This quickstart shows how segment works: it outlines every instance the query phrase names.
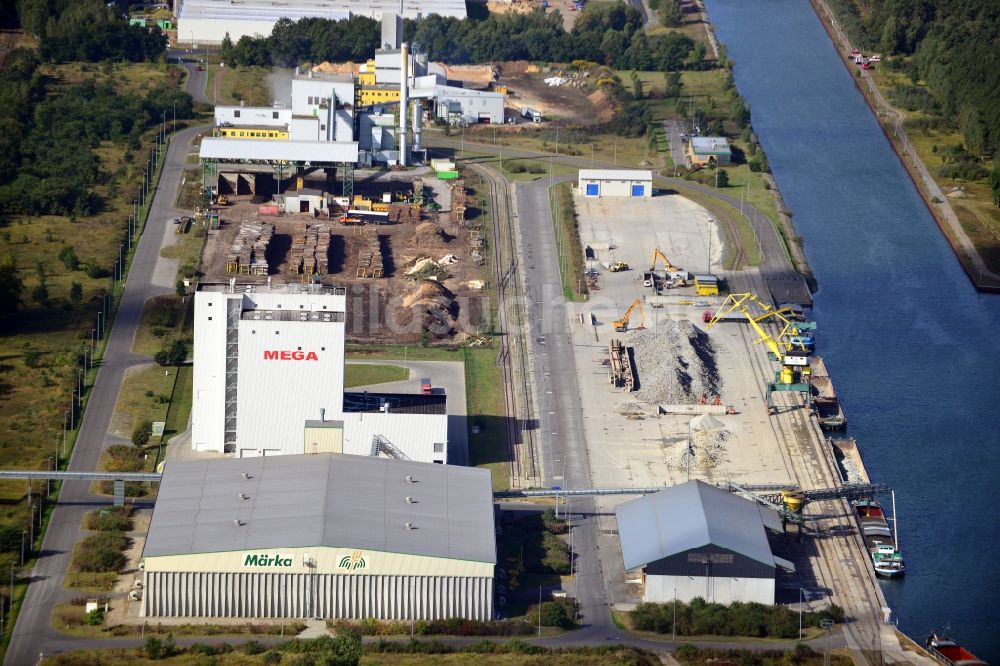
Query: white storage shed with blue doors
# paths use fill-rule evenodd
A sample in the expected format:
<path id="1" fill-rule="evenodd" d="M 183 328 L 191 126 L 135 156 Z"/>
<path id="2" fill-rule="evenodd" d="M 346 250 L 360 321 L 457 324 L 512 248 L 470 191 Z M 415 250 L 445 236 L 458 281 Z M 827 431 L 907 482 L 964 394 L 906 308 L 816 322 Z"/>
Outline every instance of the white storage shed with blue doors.
<path id="1" fill-rule="evenodd" d="M 652 171 L 646 170 L 585 169 L 579 171 L 578 182 L 579 193 L 583 196 L 592 197 L 652 197 Z"/>

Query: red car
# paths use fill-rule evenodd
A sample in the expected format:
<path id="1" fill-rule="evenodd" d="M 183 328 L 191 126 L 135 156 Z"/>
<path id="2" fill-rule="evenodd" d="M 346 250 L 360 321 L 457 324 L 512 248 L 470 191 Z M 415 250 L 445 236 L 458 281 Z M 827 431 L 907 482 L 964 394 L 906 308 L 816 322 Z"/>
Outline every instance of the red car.
<path id="1" fill-rule="evenodd" d="M 196 71 L 203 71 L 204 69 L 203 65 L 201 63 L 197 63 L 199 64 L 196 64 Z"/>

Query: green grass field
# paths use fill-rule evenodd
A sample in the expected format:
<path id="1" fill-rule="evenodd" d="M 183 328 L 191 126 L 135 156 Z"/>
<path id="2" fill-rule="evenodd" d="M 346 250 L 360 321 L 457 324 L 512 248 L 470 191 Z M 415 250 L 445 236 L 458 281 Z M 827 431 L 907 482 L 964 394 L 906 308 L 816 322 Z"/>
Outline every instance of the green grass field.
<path id="1" fill-rule="evenodd" d="M 554 231 L 556 238 L 564 296 L 569 301 L 578 302 L 586 300 L 585 264 L 572 194 L 573 183 L 561 183 L 550 188 L 549 195 Z"/>
<path id="2" fill-rule="evenodd" d="M 390 382 L 403 381 L 409 379 L 410 373 L 409 369 L 400 366 L 392 365 L 360 364 L 352 364 L 345 365 L 344 387 L 349 388 Z"/>
<path id="3" fill-rule="evenodd" d="M 129 439 L 136 425 L 144 420 L 164 422 L 176 378 L 176 368 L 166 368 L 153 364 L 146 366 L 139 366 L 132 368 L 127 372 L 120 391 L 109 431 L 113 435 Z"/>
<path id="4" fill-rule="evenodd" d="M 226 67 L 219 69 L 213 66 L 209 68 L 212 79 L 219 78 L 219 94 L 218 103 L 223 104 L 238 104 L 242 101 L 248 106 L 270 106 L 272 99 L 271 90 L 267 83 L 267 77 L 272 70 L 262 67 Z M 273 69 L 290 74 L 288 70 Z M 214 85 L 214 79 L 209 85 Z M 211 98 L 211 86 L 209 90 Z"/>

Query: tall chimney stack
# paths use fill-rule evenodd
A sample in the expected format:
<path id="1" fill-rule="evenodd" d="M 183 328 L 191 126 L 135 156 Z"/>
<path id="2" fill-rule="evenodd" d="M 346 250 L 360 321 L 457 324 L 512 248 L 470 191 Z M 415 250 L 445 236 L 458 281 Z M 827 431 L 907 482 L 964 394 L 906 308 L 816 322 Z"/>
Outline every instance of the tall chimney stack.
<path id="1" fill-rule="evenodd" d="M 407 124 L 408 102 L 408 77 L 409 73 L 408 62 L 408 43 L 404 42 L 401 44 L 400 95 L 400 103 L 399 114 L 400 124 L 399 149 L 399 164 L 405 167 L 407 164 Z"/>

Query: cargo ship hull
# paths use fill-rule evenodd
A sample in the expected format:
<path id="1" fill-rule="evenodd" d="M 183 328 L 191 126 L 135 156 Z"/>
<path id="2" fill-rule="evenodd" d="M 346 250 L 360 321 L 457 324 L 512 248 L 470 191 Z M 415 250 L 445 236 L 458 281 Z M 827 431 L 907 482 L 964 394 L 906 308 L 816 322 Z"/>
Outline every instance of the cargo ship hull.
<path id="1" fill-rule="evenodd" d="M 860 500 L 854 503 L 855 510 L 857 514 L 865 543 L 871 557 L 876 574 L 886 577 L 899 577 L 905 573 L 905 565 L 901 554 L 896 547 L 895 538 L 880 504 L 873 500 Z"/>

